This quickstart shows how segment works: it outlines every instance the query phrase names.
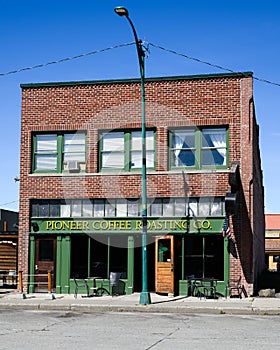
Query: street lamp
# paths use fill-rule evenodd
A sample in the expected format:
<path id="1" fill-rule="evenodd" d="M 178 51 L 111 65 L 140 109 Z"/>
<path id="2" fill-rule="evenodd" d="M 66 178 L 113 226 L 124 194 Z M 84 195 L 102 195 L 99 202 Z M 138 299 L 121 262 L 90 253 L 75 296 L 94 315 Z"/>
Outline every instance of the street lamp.
<path id="1" fill-rule="evenodd" d="M 113 10 L 120 16 L 124 16 L 128 21 L 132 29 L 135 41 L 139 63 L 140 70 L 141 84 L 142 108 L 142 290 L 140 295 L 140 299 L 139 303 L 145 305 L 151 303 L 150 297 L 150 293 L 148 292 L 147 273 L 147 206 L 146 171 L 146 138 L 145 115 L 145 97 L 144 74 L 144 63 L 145 53 L 143 49 L 142 41 L 138 39 L 138 37 L 134 26 L 129 16 L 128 10 L 126 8 L 119 6 Z"/>

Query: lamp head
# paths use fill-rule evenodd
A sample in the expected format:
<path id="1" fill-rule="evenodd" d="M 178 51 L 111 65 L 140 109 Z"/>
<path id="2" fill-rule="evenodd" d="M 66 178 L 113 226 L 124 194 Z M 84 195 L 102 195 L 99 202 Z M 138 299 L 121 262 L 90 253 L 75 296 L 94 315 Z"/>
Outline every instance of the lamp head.
<path id="1" fill-rule="evenodd" d="M 123 16 L 128 17 L 129 15 L 128 11 L 125 7 L 121 6 L 117 6 L 119 7 L 115 7 L 114 10 L 119 16 Z"/>

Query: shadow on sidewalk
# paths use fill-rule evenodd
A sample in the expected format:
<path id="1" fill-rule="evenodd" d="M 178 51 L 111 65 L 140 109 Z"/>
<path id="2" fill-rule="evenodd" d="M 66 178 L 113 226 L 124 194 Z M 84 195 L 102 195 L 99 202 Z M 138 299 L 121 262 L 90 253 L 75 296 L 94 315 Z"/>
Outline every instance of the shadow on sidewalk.
<path id="1" fill-rule="evenodd" d="M 181 300 L 188 298 L 188 296 L 181 296 L 183 297 L 178 297 L 167 299 L 169 300 L 165 300 L 159 301 L 151 302 L 151 304 L 155 304 L 168 303 L 176 301 Z"/>

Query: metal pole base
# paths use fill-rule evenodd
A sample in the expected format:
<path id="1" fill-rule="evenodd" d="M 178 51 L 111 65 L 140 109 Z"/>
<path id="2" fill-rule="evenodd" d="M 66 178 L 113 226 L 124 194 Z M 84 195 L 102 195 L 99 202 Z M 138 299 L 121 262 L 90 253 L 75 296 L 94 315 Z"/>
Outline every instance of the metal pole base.
<path id="1" fill-rule="evenodd" d="M 26 294 L 22 292 L 18 292 L 17 294 L 17 298 L 26 299 Z"/>
<path id="2" fill-rule="evenodd" d="M 151 304 L 151 302 L 150 293 L 148 292 L 141 292 L 140 297 L 140 299 L 139 304 L 144 305 Z"/>
<path id="3" fill-rule="evenodd" d="M 55 295 L 52 293 L 48 293 L 46 299 L 49 300 L 54 300 L 55 299 Z"/>

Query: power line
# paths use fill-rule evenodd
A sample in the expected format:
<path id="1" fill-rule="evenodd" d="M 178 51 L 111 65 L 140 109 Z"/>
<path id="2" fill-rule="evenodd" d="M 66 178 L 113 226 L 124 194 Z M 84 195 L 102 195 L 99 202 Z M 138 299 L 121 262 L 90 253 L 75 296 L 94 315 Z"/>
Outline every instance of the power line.
<path id="1" fill-rule="evenodd" d="M 29 67 L 21 68 L 16 70 L 10 71 L 4 73 L 0 73 L 0 77 L 18 73 L 25 71 L 30 70 L 41 68 L 51 65 L 73 60 L 100 53 L 122 47 L 133 45 L 135 44 L 135 42 L 126 43 L 94 51 L 74 56 L 60 59 L 55 61 L 50 62 L 36 65 Z M 233 73 L 237 73 L 231 69 L 209 62 L 178 52 L 174 50 L 168 49 L 158 45 L 151 43 L 147 41 L 142 42 L 146 43 L 148 47 L 149 45 L 155 48 L 171 53 L 185 58 L 203 64 L 225 71 Z M 280 87 L 280 83 L 273 82 L 269 80 L 260 78 L 253 76 L 253 79 L 258 81 Z"/>
<path id="2" fill-rule="evenodd" d="M 181 56 L 190 60 L 196 61 L 196 62 L 208 65 L 215 68 L 233 73 L 235 73 L 236 72 L 228 68 L 218 65 L 193 57 L 189 56 L 185 54 L 179 53 L 173 50 L 167 49 L 158 45 L 157 45 L 150 43 L 146 43 L 149 44 L 151 46 L 159 49 L 176 55 Z M 276 83 L 265 79 L 263 79 L 256 77 L 253 76 L 253 79 L 262 82 L 269 84 L 275 85 L 276 86 L 280 86 L 280 83 Z M 241 72 L 240 72 L 241 74 L 243 73 Z"/>
<path id="3" fill-rule="evenodd" d="M 0 204 L 0 206 L 3 206 L 15 203 L 19 202 L 19 200 L 15 200 L 15 201 L 4 203 Z"/>
<path id="4" fill-rule="evenodd" d="M 102 49 L 82 54 L 70 57 L 64 58 L 54 61 L 46 63 L 36 65 L 29 67 L 21 68 L 16 70 L 10 71 L 4 73 L 0 73 L 0 76 L 7 76 L 7 75 L 19 73 L 24 71 L 36 69 L 45 67 L 51 65 L 60 63 L 88 56 L 100 53 L 118 48 L 128 46 L 135 44 L 134 42 L 129 42 L 131 43 L 122 44 Z"/>

